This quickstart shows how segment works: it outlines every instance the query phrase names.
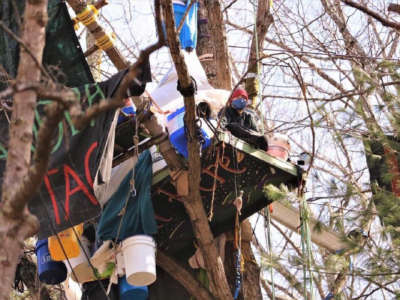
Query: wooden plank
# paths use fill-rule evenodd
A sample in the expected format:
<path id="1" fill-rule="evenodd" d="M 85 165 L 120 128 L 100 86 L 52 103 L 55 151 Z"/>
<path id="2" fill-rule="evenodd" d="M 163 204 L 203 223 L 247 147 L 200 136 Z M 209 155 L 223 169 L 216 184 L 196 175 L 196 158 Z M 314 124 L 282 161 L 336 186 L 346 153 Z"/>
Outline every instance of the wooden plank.
<path id="1" fill-rule="evenodd" d="M 316 244 L 334 253 L 347 247 L 346 243 L 343 242 L 338 234 L 332 231 L 328 228 L 322 228 L 320 232 L 314 231 L 313 229 L 318 221 L 313 218 L 312 217 L 309 224 L 311 231 L 311 240 Z M 291 207 L 286 206 L 279 202 L 273 202 L 273 212 L 271 215 L 272 218 L 293 231 L 297 233 L 300 225 L 300 217 L 298 209 Z"/>
<path id="2" fill-rule="evenodd" d="M 264 151 L 255 149 L 254 147 L 243 141 L 235 137 L 228 132 L 219 132 L 218 138 L 228 144 L 229 144 L 242 151 L 268 163 L 273 166 L 278 168 L 292 175 L 297 176 L 298 172 L 297 168 L 294 164 L 290 163 L 278 158 L 273 157 Z"/>

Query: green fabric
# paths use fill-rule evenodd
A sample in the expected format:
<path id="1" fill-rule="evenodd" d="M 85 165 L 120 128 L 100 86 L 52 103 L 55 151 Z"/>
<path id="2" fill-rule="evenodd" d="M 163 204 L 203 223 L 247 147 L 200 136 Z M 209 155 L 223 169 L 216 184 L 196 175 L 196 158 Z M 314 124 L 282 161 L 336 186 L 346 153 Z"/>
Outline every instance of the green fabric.
<path id="1" fill-rule="evenodd" d="M 117 191 L 112 196 L 104 208 L 98 226 L 98 233 L 99 239 L 103 241 L 112 239 L 113 240 L 117 239 L 119 241 L 131 236 L 139 234 L 152 235 L 157 232 L 157 225 L 155 218 L 151 197 L 152 171 L 152 160 L 150 152 L 147 150 L 141 154 L 135 167 L 134 178 L 136 192 L 136 196 L 130 192 L 130 184 L 132 177 L 132 171 L 125 177 Z M 120 213 L 124 207 L 128 197 L 127 206 L 123 218 Z M 118 227 L 122 219 L 121 229 L 118 236 Z"/>
<path id="2" fill-rule="evenodd" d="M 5 89 L 7 86 L 6 82 L 8 77 L 12 79 L 16 77 L 18 64 L 18 59 L 19 55 L 18 51 L 18 44 L 10 35 L 0 28 L 0 91 Z M 19 17 L 23 11 L 24 7 L 25 1 L 14 1 L 17 6 L 17 10 L 14 6 L 10 0 L 7 1 L 3 0 L 0 3 L 0 19 L 6 27 L 19 36 L 18 23 Z"/>
<path id="3" fill-rule="evenodd" d="M 94 82 L 91 72 L 84 56 L 74 29 L 73 24 L 68 12 L 65 2 L 58 0 L 49 0 L 48 9 L 48 13 L 50 21 L 46 29 L 46 44 L 43 56 L 43 61 L 46 67 L 55 78 L 59 82 L 69 87 L 80 86 L 86 83 L 90 83 Z"/>
<path id="4" fill-rule="evenodd" d="M 92 83 L 93 79 L 86 61 L 84 57 L 73 27 L 72 21 L 70 17 L 65 3 L 60 0 L 48 0 L 48 11 L 49 21 L 46 28 L 46 43 L 43 56 L 43 63 L 48 71 L 53 75 L 53 79 L 68 86 L 80 86 L 86 83 Z M 19 45 L 13 38 L 0 28 L 0 91 L 7 87 L 6 76 L 2 69 L 7 72 L 9 78 L 13 79 L 16 77 L 19 58 Z M 22 18 L 24 13 L 25 1 L 3 0 L 0 3 L 0 20 L 17 35 L 20 36 L 20 32 L 18 20 L 22 23 Z M 16 7 L 12 4 L 15 3 Z"/>

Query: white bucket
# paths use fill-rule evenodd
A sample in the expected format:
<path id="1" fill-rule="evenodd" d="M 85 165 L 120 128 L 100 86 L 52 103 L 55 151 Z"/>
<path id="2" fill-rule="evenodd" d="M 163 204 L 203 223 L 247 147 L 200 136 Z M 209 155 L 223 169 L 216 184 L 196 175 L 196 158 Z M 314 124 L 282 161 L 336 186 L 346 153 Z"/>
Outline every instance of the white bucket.
<path id="1" fill-rule="evenodd" d="M 69 259 L 69 264 L 67 260 L 64 260 L 64 262 L 67 267 L 68 273 L 71 273 L 71 277 L 74 281 L 78 282 L 82 282 L 86 281 L 83 278 L 90 276 L 86 271 L 82 272 L 82 268 L 78 267 L 82 265 L 88 263 L 88 256 L 90 260 L 90 256 L 89 247 L 90 243 L 89 241 L 86 237 L 82 236 L 81 235 L 80 240 L 83 247 L 83 250 L 81 246 L 80 247 L 80 253 L 78 257 L 72 258 Z M 70 266 L 71 264 L 72 269 L 78 278 L 76 278 L 71 270 Z"/>
<path id="2" fill-rule="evenodd" d="M 116 256 L 117 272 L 118 276 L 122 277 L 123 276 L 125 275 L 125 266 L 124 257 L 121 249 L 120 251 L 118 251 Z"/>
<path id="3" fill-rule="evenodd" d="M 122 243 L 122 250 L 125 264 L 126 278 L 129 284 L 137 286 L 146 286 L 152 284 L 156 279 L 156 272 L 155 251 L 156 247 L 154 239 L 152 237 L 144 235 L 138 235 L 125 239 Z"/>

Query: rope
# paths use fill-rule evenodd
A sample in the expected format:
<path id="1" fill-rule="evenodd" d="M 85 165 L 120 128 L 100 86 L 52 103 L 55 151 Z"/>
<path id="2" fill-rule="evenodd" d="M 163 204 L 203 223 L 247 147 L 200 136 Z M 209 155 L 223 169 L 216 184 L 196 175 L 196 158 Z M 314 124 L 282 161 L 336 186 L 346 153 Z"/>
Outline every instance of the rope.
<path id="1" fill-rule="evenodd" d="M 303 272 L 304 284 L 303 282 L 304 299 L 306 300 L 313 299 L 313 277 L 311 269 L 311 260 L 312 256 L 311 241 L 311 237 L 309 225 L 308 220 L 309 222 L 309 210 L 307 205 L 307 201 L 305 200 L 304 195 L 300 195 L 300 215 L 301 237 L 301 242 L 303 257 Z M 309 287 L 311 299 L 308 297 L 307 288 L 307 283 L 309 283 Z M 299 190 L 300 191 L 302 190 L 301 187 L 304 183 L 303 179 L 301 179 Z"/>
<path id="2" fill-rule="evenodd" d="M 117 255 L 119 250 L 117 246 L 122 226 L 123 221 L 125 216 L 126 210 L 129 200 L 133 193 L 135 197 L 136 195 L 135 185 L 134 178 L 135 174 L 134 173 L 134 167 L 132 170 L 132 178 L 130 182 L 130 194 L 126 197 L 125 201 L 124 206 L 120 212 L 119 215 L 121 216 L 120 221 L 118 225 L 117 234 L 113 242 L 114 250 L 114 255 L 115 263 L 117 266 Z M 135 133 L 133 139 L 133 141 L 135 149 L 134 155 L 137 159 L 138 158 L 139 154 L 138 146 L 139 142 L 138 131 L 139 124 L 138 119 L 138 111 L 133 121 L 135 125 Z M 111 287 L 111 280 L 108 287 L 109 291 Z M 115 272 L 116 268 L 114 271 Z"/>
<path id="3" fill-rule="evenodd" d="M 236 213 L 235 222 L 235 238 L 234 245 L 237 251 L 235 257 L 236 255 L 235 270 L 235 287 L 234 298 L 235 300 L 238 298 L 241 286 L 241 231 L 239 221 L 239 212 L 237 209 Z"/>
<path id="4" fill-rule="evenodd" d="M 237 299 L 239 295 L 241 287 L 241 276 L 242 278 L 241 269 L 242 262 L 241 259 L 242 254 L 241 251 L 241 231 L 239 219 L 241 205 L 235 205 L 236 207 L 235 225 L 234 232 L 234 248 L 238 251 L 236 252 L 235 273 L 235 286 L 234 299 Z M 237 180 L 235 171 L 234 175 L 235 201 L 243 195 L 243 191 L 240 191 L 240 196 L 238 196 Z M 237 160 L 237 149 L 233 147 L 233 160 L 235 163 L 235 168 L 238 169 Z"/>
<path id="5" fill-rule="evenodd" d="M 95 6 L 93 5 L 88 5 L 84 10 L 76 15 L 76 20 L 77 20 L 86 26 L 88 26 L 95 22 L 97 18 L 98 13 L 99 13 Z"/>
<path id="6" fill-rule="evenodd" d="M 270 257 L 270 268 L 269 266 L 270 271 L 271 283 L 272 296 L 272 300 L 275 300 L 275 289 L 274 278 L 273 273 L 274 273 L 272 264 L 273 264 L 272 244 L 271 233 L 271 205 L 269 205 L 265 211 L 267 211 L 267 239 L 268 249 Z"/>
<path id="7" fill-rule="evenodd" d="M 194 96 L 197 92 L 197 88 L 198 89 L 196 80 L 191 76 L 190 78 L 191 80 L 190 84 L 187 87 L 183 88 L 179 80 L 177 82 L 177 89 L 183 97 L 190 97 Z"/>
<path id="8" fill-rule="evenodd" d="M 105 33 L 103 33 L 105 34 L 95 40 L 95 45 L 100 49 L 104 51 L 106 51 L 114 46 L 114 41 L 116 37 L 114 33 L 109 34 Z"/>
<path id="9" fill-rule="evenodd" d="M 213 217 L 213 210 L 215 197 L 216 185 L 217 184 L 216 180 L 218 172 L 219 163 L 220 157 L 220 149 L 218 146 L 217 151 L 216 160 L 214 164 L 214 175 L 212 191 L 212 195 L 210 207 L 208 220 L 211 222 Z"/>

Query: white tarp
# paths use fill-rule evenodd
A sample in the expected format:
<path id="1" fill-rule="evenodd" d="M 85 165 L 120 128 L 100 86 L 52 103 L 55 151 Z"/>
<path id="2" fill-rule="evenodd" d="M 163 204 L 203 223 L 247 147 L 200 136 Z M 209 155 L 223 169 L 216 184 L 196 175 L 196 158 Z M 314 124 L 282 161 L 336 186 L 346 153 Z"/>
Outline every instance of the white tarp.
<path id="1" fill-rule="evenodd" d="M 212 116 L 215 118 L 219 110 L 224 106 L 230 95 L 230 91 L 215 89 L 208 83 L 207 77 L 195 51 L 189 52 L 183 50 L 185 61 L 190 75 L 196 80 L 198 90 L 195 98 L 197 103 L 205 101 L 210 105 L 212 112 Z M 163 78 L 158 86 L 151 94 L 152 98 L 163 111 L 168 111 L 172 112 L 184 106 L 183 98 L 177 89 L 177 84 L 178 78 L 175 67 L 173 66 Z"/>

